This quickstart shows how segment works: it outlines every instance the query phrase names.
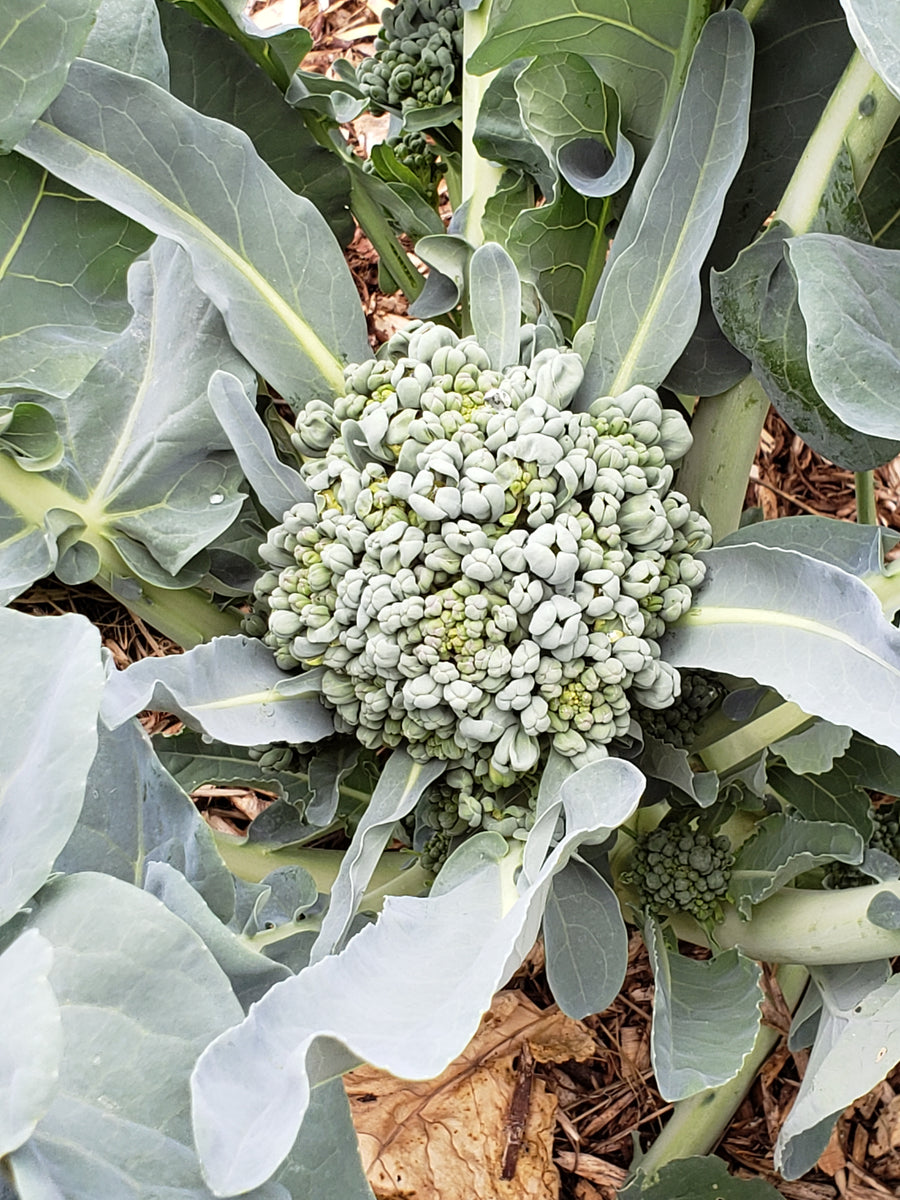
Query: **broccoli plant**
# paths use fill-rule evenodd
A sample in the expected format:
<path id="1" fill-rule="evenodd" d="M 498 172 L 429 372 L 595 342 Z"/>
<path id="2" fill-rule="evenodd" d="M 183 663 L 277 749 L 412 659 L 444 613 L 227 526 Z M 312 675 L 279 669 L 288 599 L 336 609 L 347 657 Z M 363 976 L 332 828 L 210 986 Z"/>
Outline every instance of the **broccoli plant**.
<path id="1" fill-rule="evenodd" d="M 55 0 L 0 20 L 4 354 L 0 363 L 0 611 L 12 650 L 2 692 L 27 733 L 5 723 L 0 852 L 0 984 L 16 1035 L 1 1066 L 0 1187 L 11 1196 L 150 1196 L 367 1197 L 339 1076 L 362 1059 L 411 1079 L 436 1075 L 464 1048 L 493 997 L 540 934 L 559 1007 L 574 1017 L 604 1011 L 623 984 L 631 922 L 642 930 L 656 979 L 652 1055 L 658 1086 L 677 1112 L 628 1181 L 628 1198 L 660 1196 L 676 1172 L 738 1200 L 750 1191 L 703 1161 L 765 1052 L 759 960 L 775 964 L 786 997 L 808 988 L 792 1037 L 812 1040 L 809 1070 L 775 1147 L 778 1170 L 797 1178 L 813 1167 L 841 1110 L 897 1063 L 900 897 L 893 833 L 873 811 L 870 794 L 900 795 L 896 538 L 874 524 L 871 469 L 898 453 L 896 195 L 900 30 L 871 5 L 754 0 L 741 5 L 634 0 L 626 20 L 608 0 L 462 4 L 460 196 L 449 232 L 410 181 L 377 179 L 352 162 L 336 126 L 362 103 L 349 69 L 319 81 L 300 68 L 306 31 L 255 32 L 233 0 Z M 856 474 L 858 524 L 810 518 L 739 524 L 749 467 L 770 401 L 810 445 Z M 96 636 L 81 618 L 27 618 L 10 606 L 50 572 L 73 585 L 93 578 L 187 651 L 106 675 Z M 373 356 L 357 292 L 332 229 L 345 236 L 348 205 L 380 242 L 383 271 L 418 297 L 409 323 Z M 241 839 L 211 833 L 184 794 L 207 781 L 265 783 L 279 795 Z M 146 707 L 179 715 L 186 731 L 152 745 L 133 718 Z M 390 229 L 413 230 L 425 285 Z M 427 10 L 446 49 L 450 6 Z M 431 95 L 452 84 L 436 50 Z M 827 887 L 846 869 L 866 876 L 854 888 Z M 708 960 L 679 953 L 678 938 L 708 947 Z M 331 168 L 341 186 L 332 205 L 319 187 Z"/>

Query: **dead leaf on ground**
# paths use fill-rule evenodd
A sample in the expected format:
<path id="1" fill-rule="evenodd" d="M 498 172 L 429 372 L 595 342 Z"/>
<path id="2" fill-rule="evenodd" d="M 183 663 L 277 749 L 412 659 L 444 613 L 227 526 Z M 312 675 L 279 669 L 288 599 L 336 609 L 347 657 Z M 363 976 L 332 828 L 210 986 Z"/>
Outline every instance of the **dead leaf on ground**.
<path id="1" fill-rule="evenodd" d="M 533 1077 L 521 1134 L 521 1144 L 512 1178 L 502 1179 L 504 1158 L 509 1162 L 509 1141 L 516 1136 L 517 1108 L 514 1097 L 521 1099 L 521 1073 L 516 1062 L 530 1055 L 538 1062 L 582 1061 L 596 1053 L 596 1043 L 586 1027 L 554 1010 L 543 1013 L 519 991 L 499 993 L 467 1050 L 433 1081 L 403 1082 L 375 1068 L 363 1067 L 344 1076 L 366 1174 L 378 1200 L 513 1200 L 557 1200 L 560 1182 L 552 1158 L 556 1100 L 539 1077 Z"/>

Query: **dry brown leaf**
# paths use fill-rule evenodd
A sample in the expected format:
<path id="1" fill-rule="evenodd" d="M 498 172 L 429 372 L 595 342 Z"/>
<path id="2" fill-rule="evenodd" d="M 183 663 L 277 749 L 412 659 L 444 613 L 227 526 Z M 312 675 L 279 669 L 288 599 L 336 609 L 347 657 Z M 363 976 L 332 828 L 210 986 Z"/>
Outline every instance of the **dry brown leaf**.
<path id="1" fill-rule="evenodd" d="M 532 1080 L 514 1175 L 509 1179 L 501 1178 L 511 1136 L 515 1140 L 516 1107 L 513 1101 L 520 1074 L 515 1064 L 525 1046 L 537 1062 L 582 1060 L 595 1054 L 595 1040 L 584 1026 L 554 1010 L 543 1013 L 519 991 L 500 993 L 465 1052 L 434 1080 L 423 1082 L 400 1081 L 372 1067 L 362 1067 L 344 1076 L 366 1174 L 378 1200 L 528 1200 L 557 1200 L 560 1180 L 551 1158 L 556 1100 L 538 1076 Z"/>
<path id="2" fill-rule="evenodd" d="M 896 1095 L 882 1110 L 875 1125 L 873 1137 L 869 1144 L 869 1153 L 876 1158 L 883 1157 L 892 1151 L 900 1149 L 900 1095 Z"/>
<path id="3" fill-rule="evenodd" d="M 826 1174 L 833 1177 L 846 1166 L 847 1158 L 842 1143 L 840 1121 L 832 1131 L 829 1141 L 817 1162 L 817 1166 Z"/>

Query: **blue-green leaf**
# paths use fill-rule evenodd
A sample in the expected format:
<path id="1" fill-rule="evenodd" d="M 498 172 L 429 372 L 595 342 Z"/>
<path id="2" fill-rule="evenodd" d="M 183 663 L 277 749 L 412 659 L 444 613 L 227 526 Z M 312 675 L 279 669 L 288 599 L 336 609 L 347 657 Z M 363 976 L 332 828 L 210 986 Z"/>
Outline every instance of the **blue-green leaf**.
<path id="1" fill-rule="evenodd" d="M 216 849 L 212 832 L 186 794 L 160 763 L 138 721 L 129 721 L 112 732 L 100 721 L 97 752 L 87 778 L 84 803 L 76 826 L 53 866 L 58 872 L 96 871 L 142 887 L 148 863 L 163 861 L 179 871 L 222 920 L 228 920 L 234 911 L 234 884 Z"/>
<path id="2" fill-rule="evenodd" d="M 877 0 L 841 0 L 852 36 L 863 56 L 887 85 L 894 95 L 900 98 L 900 22 L 895 9 L 890 5 L 879 4 Z"/>
<path id="3" fill-rule="evenodd" d="M 134 257 L 149 245 L 152 235 L 112 208 L 81 195 L 21 155 L 13 153 L 0 157 L 0 389 L 22 388 L 64 397 L 73 391 L 132 316 L 126 295 L 126 272 Z"/>
<path id="4" fill-rule="evenodd" d="M 56 1090 L 63 1047 L 59 1008 L 48 978 L 53 956 L 52 946 L 38 933 L 29 929 L 17 939 L 0 956 L 0 1009 L 3 1013 L 4 1037 L 0 1047 L 0 1155 L 6 1155 L 24 1143 L 47 1110 Z"/>
<path id="5" fill-rule="evenodd" d="M 729 890 L 729 895 L 738 911 L 745 918 L 750 916 L 752 907 L 807 870 L 832 860 L 856 864 L 862 860 L 865 843 L 859 832 L 847 825 L 796 819 L 777 812 L 757 824 L 755 834 L 742 844 L 736 854 Z"/>
<path id="6" fill-rule="evenodd" d="M 519 330 L 522 304 L 520 282 L 515 265 L 507 252 L 497 243 L 487 243 L 473 252 L 469 267 L 470 313 L 476 341 L 487 351 L 493 369 L 500 371 L 519 362 Z"/>
<path id="7" fill-rule="evenodd" d="M 58 878 L 41 891 L 28 922 L 54 949 L 49 981 L 59 999 L 64 1048 L 57 1095 L 26 1146 L 41 1172 L 69 1200 L 121 1195 L 124 1179 L 132 1195 L 168 1194 L 175 1200 L 205 1200 L 208 1196 L 190 1139 L 188 1077 L 193 1062 L 212 1037 L 239 1018 L 242 1012 L 228 982 L 198 937 L 155 899 L 136 888 L 103 875 L 85 874 Z M 288 1200 L 283 1189 L 270 1184 L 257 1200 Z M 8 1157 L 14 1179 L 21 1150 Z"/>
<path id="8" fill-rule="evenodd" d="M 100 0 L 19 0 L 14 4 L 3 5 L 0 15 L 0 154 L 10 151 L 62 88 L 71 62 L 79 54 L 94 21 Z"/>
<path id="9" fill-rule="evenodd" d="M 639 175 L 614 240 L 612 250 L 588 315 L 596 320 L 596 332 L 581 394 L 588 406 L 596 396 L 621 393 L 635 382 L 657 387 L 685 347 L 696 322 L 700 304 L 699 270 L 711 243 L 727 190 L 746 147 L 753 50 L 753 38 L 746 20 L 733 9 L 710 17 L 698 42 L 681 96 Z"/>
<path id="10" fill-rule="evenodd" d="M 684 957 L 666 944 L 665 936 L 654 919 L 644 929 L 655 980 L 651 1042 L 651 1056 L 657 1084 L 665 1100 L 678 1100 L 723 1083 L 735 1076 L 753 1047 L 759 1027 L 759 1010 L 763 997 L 759 986 L 761 967 L 735 949 L 722 952 L 706 962 Z"/>
<path id="11" fill-rule="evenodd" d="M 620 97 L 626 130 L 632 131 L 646 147 L 682 83 L 690 55 L 711 6 L 701 0 L 634 0 L 624 9 L 616 0 L 585 0 L 576 6 L 569 0 L 509 0 L 491 5 L 486 37 L 467 62 L 467 69 L 480 75 L 522 58 L 572 52 L 593 61 L 598 75 L 610 84 Z"/>
<path id="12" fill-rule="evenodd" d="M 80 189 L 114 205 L 155 232 L 179 241 L 190 255 L 198 284 L 221 309 L 233 341 L 252 363 L 287 398 L 332 397 L 343 390 L 343 366 L 347 360 L 362 361 L 368 354 L 364 316 L 340 249 L 323 218 L 308 201 L 294 194 L 261 162 L 245 134 L 200 115 L 154 85 L 84 59 L 72 66 L 65 88 L 18 149 Z"/>
<path id="13" fill-rule="evenodd" d="M 242 380 L 224 370 L 218 370 L 210 379 L 208 390 L 209 403 L 237 456 L 247 480 L 268 513 L 279 521 L 295 503 L 313 500 L 313 494 L 298 472 L 277 457 L 270 437 Z"/>
<path id="14" fill-rule="evenodd" d="M 900 433 L 900 420 L 895 399 L 900 385 L 900 351 L 897 347 L 896 331 L 900 317 L 900 251 L 867 246 L 836 235 L 813 233 L 786 240 L 786 255 L 797 282 L 799 306 L 806 324 L 808 361 L 812 382 L 825 404 L 849 425 L 871 435 L 895 439 Z"/>
<path id="15" fill-rule="evenodd" d="M 510 846 L 496 834 L 486 832 L 466 841 L 448 861 L 428 898 L 389 897 L 377 922 L 357 932 L 340 955 L 328 955 L 293 979 L 272 988 L 241 1025 L 217 1039 L 199 1059 L 193 1081 L 195 1137 L 210 1185 L 221 1195 L 237 1193 L 269 1177 L 290 1149 L 303 1120 L 311 1087 L 364 1059 L 401 1077 L 428 1078 L 440 1072 L 470 1040 L 495 991 L 518 965 L 536 936 L 550 881 L 586 837 L 604 837 L 636 808 L 644 780 L 632 765 L 610 757 L 583 769 L 562 785 L 563 794 L 538 819 L 532 832 L 541 846 L 565 810 L 566 832 L 532 878 L 513 880 L 522 859 L 521 843 Z"/>
<path id="16" fill-rule="evenodd" d="M 662 653 L 673 665 L 704 668 L 752 678 L 773 688 L 807 712 L 837 724 L 846 724 L 886 746 L 900 750 L 900 633 L 884 616 L 874 593 L 855 576 L 802 554 L 753 545 L 715 549 L 702 555 L 709 571 L 692 608 L 664 637 Z"/>
<path id="17" fill-rule="evenodd" d="M 364 813 L 355 831 L 331 890 L 329 908 L 323 920 L 319 937 L 313 949 L 311 961 L 316 962 L 339 951 L 363 893 L 398 821 L 410 813 L 427 787 L 443 773 L 446 763 L 439 759 L 420 762 L 413 760 L 405 749 L 397 748 L 392 753 L 384 767 Z"/>
<path id="18" fill-rule="evenodd" d="M 143 659 L 111 677 L 102 700 L 102 717 L 112 729 L 147 707 L 175 713 L 190 726 L 227 743 L 249 746 L 285 741 L 294 744 L 317 741 L 333 732 L 332 718 L 319 701 L 320 668 L 297 676 L 286 675 L 275 664 L 271 651 L 260 640 L 239 636 L 217 638 L 182 655 Z"/>
<path id="19" fill-rule="evenodd" d="M 73 614 L 56 617 L 34 617 L 9 609 L 0 609 L 0 630 L 4 647 L 4 665 L 0 677 L 0 705 L 9 718 L 4 722 L 0 748 L 0 925 L 11 918 L 47 879 L 55 859 L 75 826 L 83 801 L 87 775 L 97 747 L 97 717 L 104 680 L 98 631 L 83 617 Z"/>
<path id="20" fill-rule="evenodd" d="M 544 913 L 543 930 L 547 976 L 554 998 L 564 1013 L 577 1019 L 603 1011 L 617 996 L 624 980 L 628 955 L 628 936 L 616 894 L 603 877 L 586 862 L 574 858 L 553 878 Z"/>
<path id="21" fill-rule="evenodd" d="M 778 1136 L 775 1147 L 775 1166 L 786 1179 L 797 1179 L 814 1166 L 826 1144 L 836 1118 L 853 1100 L 871 1089 L 887 1075 L 900 1058 L 900 974 L 884 981 L 886 964 L 875 963 L 856 966 L 810 969 L 823 998 L 823 1011 L 816 1038 L 799 1092 Z"/>

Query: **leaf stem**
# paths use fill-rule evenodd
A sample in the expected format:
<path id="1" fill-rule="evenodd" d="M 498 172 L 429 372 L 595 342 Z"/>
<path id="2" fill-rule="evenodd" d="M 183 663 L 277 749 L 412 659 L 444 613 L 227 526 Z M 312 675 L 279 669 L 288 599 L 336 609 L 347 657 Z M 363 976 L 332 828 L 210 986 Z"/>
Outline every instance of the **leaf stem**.
<path id="1" fill-rule="evenodd" d="M 411 302 L 420 294 L 424 285 L 423 279 L 399 243 L 381 207 L 371 196 L 359 178 L 360 167 L 350 166 L 350 198 L 353 215 L 374 247 L 384 268 Z"/>
<path id="2" fill-rule="evenodd" d="M 877 507 L 874 482 L 874 474 L 872 470 L 855 473 L 854 480 L 856 499 L 856 519 L 858 524 L 878 525 Z"/>
<path id="3" fill-rule="evenodd" d="M 769 401 L 760 384 L 753 375 L 748 374 L 730 389 L 716 396 L 701 398 L 696 406 L 691 425 L 694 443 L 685 458 L 678 475 L 678 487 L 709 520 L 715 542 L 738 528 L 748 480 L 769 406 Z"/>
<path id="4" fill-rule="evenodd" d="M 475 248 L 483 243 L 482 220 L 487 199 L 495 192 L 502 175 L 502 168 L 479 156 L 474 143 L 475 127 L 482 99 L 495 72 L 477 77 L 464 68 L 462 80 L 462 182 L 461 189 L 466 205 L 463 235 Z M 465 11 L 463 57 L 466 62 L 484 38 L 487 28 L 491 5 L 490 0 L 483 0 L 477 9 Z"/>

